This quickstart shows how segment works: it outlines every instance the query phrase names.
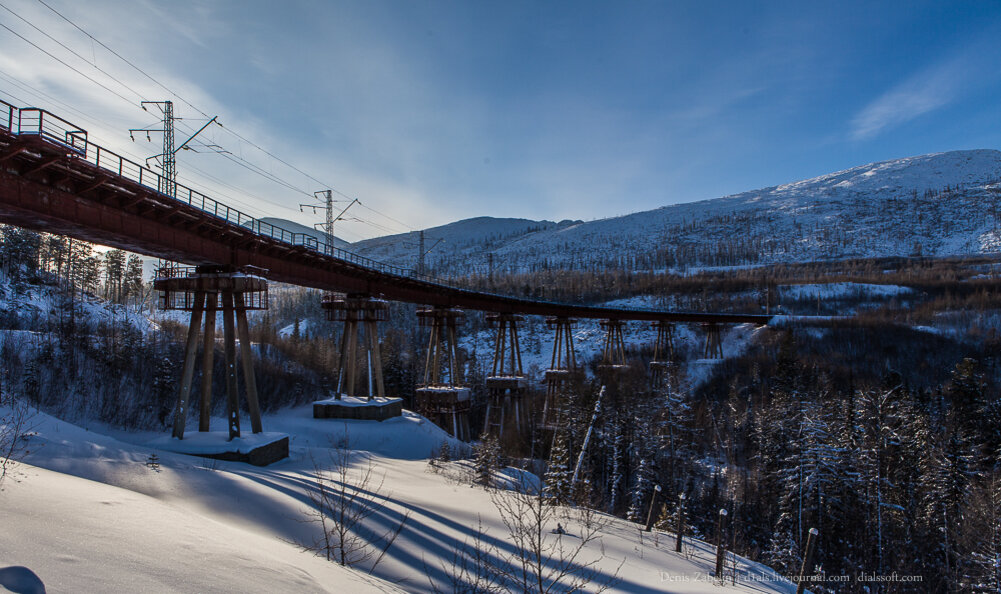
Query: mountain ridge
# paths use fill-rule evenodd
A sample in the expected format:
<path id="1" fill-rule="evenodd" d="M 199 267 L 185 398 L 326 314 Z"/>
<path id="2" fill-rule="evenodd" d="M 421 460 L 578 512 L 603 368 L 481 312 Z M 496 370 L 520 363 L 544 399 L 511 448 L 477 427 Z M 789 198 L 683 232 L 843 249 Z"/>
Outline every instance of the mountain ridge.
<path id="1" fill-rule="evenodd" d="M 439 239 L 445 240 L 427 256 L 430 270 L 454 274 L 484 273 L 489 270 L 515 272 L 542 268 L 584 268 L 605 267 L 658 270 L 706 266 L 764 264 L 848 258 L 911 255 L 945 256 L 1001 250 L 1001 234 L 997 228 L 1001 150 L 976 149 L 935 153 L 871 163 L 811 178 L 706 200 L 663 206 L 655 209 L 590 221 L 541 221 L 476 217 L 425 230 L 426 249 Z M 416 232 L 355 242 L 348 249 L 387 263 L 414 267 L 417 257 Z"/>

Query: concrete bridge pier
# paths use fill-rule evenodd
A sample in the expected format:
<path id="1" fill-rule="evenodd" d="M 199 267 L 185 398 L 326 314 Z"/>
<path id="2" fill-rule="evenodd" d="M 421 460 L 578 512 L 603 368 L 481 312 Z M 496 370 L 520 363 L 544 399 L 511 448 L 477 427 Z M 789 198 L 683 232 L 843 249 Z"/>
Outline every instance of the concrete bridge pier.
<path id="1" fill-rule="evenodd" d="M 430 326 L 430 334 L 426 353 L 423 382 L 415 391 L 415 406 L 419 412 L 460 440 L 467 441 L 471 438 L 469 425 L 470 389 L 462 385 L 462 379 L 457 357 L 456 327 L 464 321 L 464 313 L 456 308 L 434 307 L 416 311 L 422 326 Z"/>
<path id="2" fill-rule="evenodd" d="M 211 406 L 212 367 L 214 356 L 216 314 L 219 310 L 223 313 L 224 348 L 227 394 L 227 419 L 229 439 L 241 436 L 239 409 L 236 352 L 236 340 L 238 335 L 240 344 L 240 359 L 244 380 L 247 404 L 253 433 L 263 433 L 246 313 L 248 309 L 259 310 L 268 308 L 267 280 L 247 270 L 241 271 L 221 266 L 181 267 L 172 266 L 160 269 L 154 282 L 154 288 L 160 292 L 160 309 L 190 311 L 191 316 L 188 330 L 182 376 L 174 413 L 173 437 L 183 440 L 198 346 L 198 339 L 204 312 L 205 316 L 203 345 L 199 432 L 208 432 Z"/>
<path id="3" fill-rule="evenodd" d="M 600 321 L 600 326 L 606 331 L 602 359 L 598 366 L 598 371 L 610 377 L 610 378 L 622 373 L 629 369 L 626 359 L 623 332 L 625 321 L 620 319 L 608 319 Z"/>
<path id="4" fill-rule="evenodd" d="M 703 358 L 708 359 L 724 359 L 722 345 L 720 324 L 715 322 L 707 322 L 702 324 L 705 334 L 705 340 L 703 354 Z"/>
<path id="5" fill-rule="evenodd" d="M 384 398 L 385 394 L 377 323 L 388 319 L 388 302 L 362 294 L 350 294 L 343 296 L 326 291 L 322 296 L 321 306 L 327 313 L 327 319 L 331 321 L 340 321 L 345 324 L 341 342 L 337 386 L 334 399 L 340 399 L 341 395 L 358 396 L 356 377 L 359 353 L 363 356 L 363 366 L 367 371 L 367 396 L 370 401 L 373 397 Z M 359 343 L 360 327 L 364 328 L 360 350 Z"/>
<path id="6" fill-rule="evenodd" d="M 313 418 L 371 420 L 381 421 L 402 415 L 402 398 L 386 398 L 377 322 L 388 320 L 388 302 L 361 293 L 344 295 L 331 292 L 324 292 L 321 299 L 321 307 L 327 312 L 327 320 L 344 323 L 340 346 L 337 381 L 333 397 L 313 403 Z M 358 386 L 358 368 L 362 369 L 366 386 Z M 366 393 L 363 400 L 361 392 Z"/>
<path id="7" fill-rule="evenodd" d="M 494 313 L 486 315 L 487 323 L 498 328 L 495 338 L 493 364 L 490 375 L 486 379 L 486 384 L 489 394 L 489 400 L 483 430 L 502 438 L 507 427 L 521 435 L 528 430 L 527 380 L 524 376 L 518 336 L 518 325 L 524 318 L 518 315 L 507 313 Z"/>
<path id="8" fill-rule="evenodd" d="M 577 370 L 572 331 L 578 320 L 566 317 L 554 316 L 546 319 L 547 326 L 555 332 L 550 367 L 544 372 L 544 380 L 546 384 L 546 392 L 542 415 L 542 426 L 547 429 L 554 429 L 559 421 L 559 410 L 565 386 Z"/>
<path id="9" fill-rule="evenodd" d="M 654 348 L 654 355 L 649 364 L 651 381 L 651 387 L 655 389 L 663 386 L 668 371 L 674 359 L 673 339 L 674 327 L 672 323 L 662 320 L 653 323 L 652 327 L 657 330 L 657 335 Z"/>

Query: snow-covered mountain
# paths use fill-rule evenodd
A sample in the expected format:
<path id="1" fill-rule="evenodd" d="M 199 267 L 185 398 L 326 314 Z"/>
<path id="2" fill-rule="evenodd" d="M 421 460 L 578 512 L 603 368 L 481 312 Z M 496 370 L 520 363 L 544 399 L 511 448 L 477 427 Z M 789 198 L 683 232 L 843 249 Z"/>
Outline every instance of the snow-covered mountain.
<path id="1" fill-rule="evenodd" d="M 424 230 L 425 240 L 425 251 L 429 252 L 428 258 L 433 260 L 443 253 L 475 253 L 498 249 L 524 236 L 563 228 L 581 223 L 581 221 L 563 221 L 559 223 L 516 218 L 476 217 Z M 360 241 L 346 248 L 375 259 L 403 263 L 410 257 L 411 265 L 420 250 L 420 232 L 415 232 L 381 237 Z"/>
<path id="2" fill-rule="evenodd" d="M 967 150 L 924 155 L 870 164 L 810 179 L 703 201 L 667 206 L 654 210 L 587 222 L 575 221 L 554 222 L 480 217 L 425 230 L 425 249 L 442 240 L 426 257 L 431 271 L 459 273 L 487 270 L 491 264 L 496 271 L 525 270 L 541 267 L 583 268 L 600 265 L 653 270 L 887 256 L 929 255 L 940 256 L 1001 251 L 1001 237 L 996 216 L 1001 198 L 1001 150 Z M 403 266 L 414 266 L 418 252 L 417 232 L 372 239 L 352 244 L 348 249 L 378 260 Z"/>

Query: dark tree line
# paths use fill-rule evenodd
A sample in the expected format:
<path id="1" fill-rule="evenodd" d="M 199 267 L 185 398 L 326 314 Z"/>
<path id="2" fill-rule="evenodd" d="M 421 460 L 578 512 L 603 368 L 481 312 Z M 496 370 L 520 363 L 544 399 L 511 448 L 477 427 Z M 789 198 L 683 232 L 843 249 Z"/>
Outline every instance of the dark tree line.
<path id="1" fill-rule="evenodd" d="M 787 575 L 798 574 L 809 528 L 821 531 L 812 571 L 832 576 L 852 576 L 851 582 L 810 584 L 816 592 L 998 592 L 1001 585 L 1001 513 L 997 505 L 1001 498 L 1001 405 L 992 358 L 982 352 L 947 363 L 938 378 L 884 370 L 881 376 L 863 372 L 849 378 L 829 373 L 820 359 L 801 356 L 804 347 L 793 332 L 783 332 L 744 358 L 746 365 L 731 367 L 694 393 L 684 389 L 684 377 L 676 377 L 657 390 L 645 385 L 641 369 L 606 385 L 606 400 L 575 485 L 570 482 L 594 408 L 596 383 L 565 401 L 564 422 L 554 438 L 546 480 L 550 494 L 557 501 L 577 501 L 644 523 L 655 483 L 663 488 L 656 513 L 661 528 L 674 532 L 679 496 L 684 492 L 689 533 L 714 538 L 717 509 L 730 511 L 724 538 L 737 553 L 765 563 Z M 891 575 L 919 576 L 919 582 L 879 583 L 864 581 L 866 575 Z"/>

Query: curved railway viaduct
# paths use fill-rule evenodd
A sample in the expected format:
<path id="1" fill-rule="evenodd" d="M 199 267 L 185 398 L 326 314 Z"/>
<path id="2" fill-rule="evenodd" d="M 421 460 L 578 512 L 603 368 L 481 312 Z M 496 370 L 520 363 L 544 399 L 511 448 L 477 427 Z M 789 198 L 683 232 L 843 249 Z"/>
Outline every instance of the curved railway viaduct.
<path id="1" fill-rule="evenodd" d="M 191 276 L 219 277 L 252 267 L 269 280 L 356 296 L 327 303 L 337 312 L 332 318 L 346 321 L 352 333 L 361 322 L 371 337 L 379 315 L 372 301 L 389 300 L 428 305 L 425 316 L 433 330 L 425 373 L 425 394 L 440 413 L 454 413 L 463 396 L 454 368 L 454 325 L 457 308 L 490 312 L 498 328 L 493 377 L 499 403 L 517 400 L 523 386 L 516 328 L 521 315 L 548 316 L 556 331 L 552 368 L 546 374 L 554 395 L 574 364 L 569 326 L 575 318 L 601 319 L 608 332 L 606 359 L 621 345 L 621 324 L 629 320 L 654 322 L 658 327 L 658 351 L 662 351 L 670 335 L 664 333 L 671 323 L 707 323 L 710 337 L 720 324 L 769 323 L 769 315 L 688 312 L 600 307 L 526 299 L 453 287 L 406 269 L 390 266 L 320 243 L 311 235 L 295 233 L 256 219 L 91 142 L 85 130 L 43 109 L 18 107 L 0 101 L 0 222 L 70 237 L 199 267 Z M 205 345 L 214 330 L 215 310 L 222 311 L 226 329 L 227 360 L 236 355 L 230 349 L 235 331 L 245 336 L 246 310 L 253 308 L 242 292 L 256 290 L 254 286 L 233 291 L 232 286 L 191 282 L 170 287 L 159 281 L 158 288 L 179 291 L 186 297 L 178 308 L 192 311 L 188 349 L 177 412 L 183 418 L 192 376 L 202 311 L 206 318 Z M 345 332 L 342 347 L 341 378 L 351 363 L 357 341 Z M 436 418 L 456 435 L 469 436 L 453 416 Z M 255 395 L 248 395 L 255 432 L 260 431 Z M 366 339 L 369 356 L 378 349 L 377 336 Z M 252 372 L 245 366 L 247 390 L 253 389 Z M 446 383 L 438 368 L 452 366 Z M 235 394 L 229 394 L 231 417 L 235 412 Z M 349 372 L 347 394 L 353 391 L 354 376 Z M 179 432 L 175 423 L 175 436 L 183 437 L 183 420 Z M 236 311 L 238 330 L 234 330 L 232 312 Z M 451 348 L 435 346 L 451 339 Z M 622 360 L 607 360 L 613 368 Z M 210 396 L 203 391 L 203 408 Z M 512 416 L 518 419 L 524 414 L 515 410 Z M 249 367 L 249 349 L 243 358 Z M 235 370 L 231 389 L 236 390 Z"/>

